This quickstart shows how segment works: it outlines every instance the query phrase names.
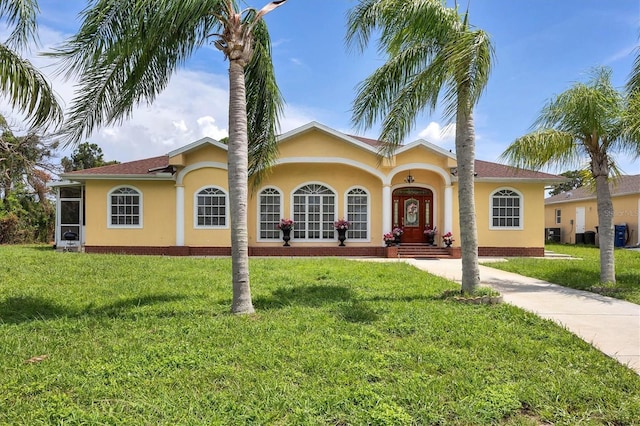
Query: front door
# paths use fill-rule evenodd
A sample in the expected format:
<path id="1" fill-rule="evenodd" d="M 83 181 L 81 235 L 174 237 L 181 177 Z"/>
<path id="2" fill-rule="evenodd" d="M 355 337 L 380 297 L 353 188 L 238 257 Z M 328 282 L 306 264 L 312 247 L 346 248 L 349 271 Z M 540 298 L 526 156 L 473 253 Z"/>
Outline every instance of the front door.
<path id="1" fill-rule="evenodd" d="M 433 194 L 431 190 L 423 188 L 400 188 L 393 191 L 393 211 L 392 216 L 393 222 L 392 227 L 402 227 L 404 231 L 401 241 L 405 243 L 418 243 L 425 242 L 424 231 L 427 226 L 434 227 L 433 218 Z"/>

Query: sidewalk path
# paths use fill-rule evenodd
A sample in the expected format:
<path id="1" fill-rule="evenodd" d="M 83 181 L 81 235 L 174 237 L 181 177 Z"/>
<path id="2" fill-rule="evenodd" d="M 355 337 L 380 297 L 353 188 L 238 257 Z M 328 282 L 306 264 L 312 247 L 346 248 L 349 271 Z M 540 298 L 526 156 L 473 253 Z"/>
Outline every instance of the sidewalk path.
<path id="1" fill-rule="evenodd" d="M 609 356 L 630 367 L 640 374 L 640 305 L 592 293 L 564 287 L 536 279 L 480 265 L 480 275 L 482 285 L 490 286 L 501 293 L 504 301 L 534 313 L 543 318 L 553 320 Z M 405 259 L 406 262 L 428 272 L 457 282 L 461 282 L 461 259 L 441 259 L 437 260 Z"/>

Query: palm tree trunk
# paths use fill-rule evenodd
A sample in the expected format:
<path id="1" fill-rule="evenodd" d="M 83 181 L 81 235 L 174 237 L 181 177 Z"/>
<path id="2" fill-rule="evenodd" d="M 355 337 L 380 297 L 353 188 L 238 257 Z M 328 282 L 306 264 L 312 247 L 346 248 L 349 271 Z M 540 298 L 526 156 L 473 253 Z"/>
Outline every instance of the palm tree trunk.
<path id="1" fill-rule="evenodd" d="M 462 259 L 462 293 L 472 293 L 480 283 L 480 276 L 478 262 L 478 244 L 475 205 L 474 183 L 475 141 L 475 133 L 472 109 L 468 104 L 468 87 L 461 87 L 458 93 L 458 104 L 456 118 L 456 136 L 455 140 L 456 148 L 458 184 L 458 195 L 461 251 Z"/>
<path id="2" fill-rule="evenodd" d="M 247 314 L 254 312 L 251 297 L 249 277 L 247 208 L 248 200 L 248 140 L 244 67 L 239 60 L 230 59 L 229 76 L 230 82 L 228 169 L 228 179 L 230 202 L 233 294 L 232 313 Z"/>
<path id="3" fill-rule="evenodd" d="M 616 283 L 615 271 L 614 240 L 613 208 L 611 199 L 611 195 L 607 178 L 608 174 L 608 169 L 605 174 L 600 173 L 595 177 L 596 185 L 596 189 L 598 216 L 599 249 L 600 251 L 600 282 L 605 283 Z"/>

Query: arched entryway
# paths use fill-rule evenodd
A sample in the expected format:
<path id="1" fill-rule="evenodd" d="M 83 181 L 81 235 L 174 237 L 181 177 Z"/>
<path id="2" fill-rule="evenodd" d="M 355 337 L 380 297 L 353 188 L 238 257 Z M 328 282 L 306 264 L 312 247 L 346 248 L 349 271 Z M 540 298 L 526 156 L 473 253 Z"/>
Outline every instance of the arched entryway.
<path id="1" fill-rule="evenodd" d="M 425 242 L 424 231 L 427 226 L 434 227 L 433 204 L 433 193 L 430 189 L 413 187 L 407 187 L 394 190 L 392 196 L 392 227 L 401 227 L 405 230 L 402 238 L 402 242 L 411 243 Z"/>

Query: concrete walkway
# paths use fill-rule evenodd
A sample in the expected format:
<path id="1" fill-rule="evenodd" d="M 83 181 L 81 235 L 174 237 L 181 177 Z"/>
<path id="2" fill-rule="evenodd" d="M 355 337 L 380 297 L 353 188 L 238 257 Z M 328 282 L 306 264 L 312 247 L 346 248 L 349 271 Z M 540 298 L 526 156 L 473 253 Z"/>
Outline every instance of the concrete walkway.
<path id="1" fill-rule="evenodd" d="M 480 266 L 480 275 L 482 284 L 493 288 L 501 293 L 504 301 L 534 313 L 543 318 L 553 320 L 609 356 L 630 367 L 640 374 L 640 305 L 592 293 L 559 286 L 540 280 L 502 271 L 485 266 Z M 461 259 L 401 259 L 422 270 L 457 282 L 461 282 Z"/>

